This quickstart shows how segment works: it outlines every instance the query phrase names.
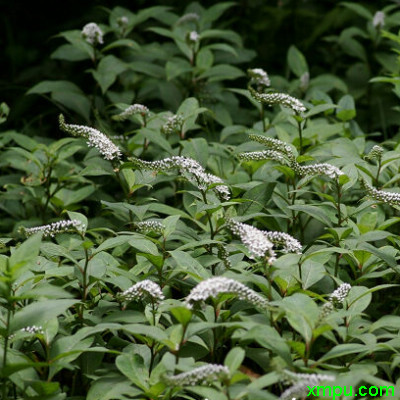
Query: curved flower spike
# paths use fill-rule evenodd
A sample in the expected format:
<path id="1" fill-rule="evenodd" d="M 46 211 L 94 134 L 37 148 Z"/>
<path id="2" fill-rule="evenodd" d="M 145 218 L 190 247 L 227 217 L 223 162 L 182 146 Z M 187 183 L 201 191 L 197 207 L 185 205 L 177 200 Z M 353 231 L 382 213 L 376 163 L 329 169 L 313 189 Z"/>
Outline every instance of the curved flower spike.
<path id="1" fill-rule="evenodd" d="M 205 169 L 196 161 L 190 158 L 179 156 L 175 156 L 152 162 L 142 160 L 134 157 L 131 161 L 140 168 L 159 171 L 165 171 L 178 167 L 182 174 L 186 172 L 191 174 L 190 181 L 198 186 L 199 190 L 206 191 L 212 185 L 217 185 L 211 188 L 223 199 L 228 201 L 230 197 L 230 193 L 227 185 L 225 185 L 222 179 L 214 175 L 205 172 Z"/>
<path id="2" fill-rule="evenodd" d="M 376 200 L 386 203 L 390 205 L 400 205 L 400 193 L 383 191 L 382 190 L 378 190 L 367 183 L 366 181 L 362 180 L 362 183 L 366 190 L 368 196 L 369 196 Z"/>
<path id="3" fill-rule="evenodd" d="M 300 114 L 306 111 L 306 107 L 302 104 L 300 100 L 289 95 L 284 93 L 273 93 L 275 92 L 267 93 L 259 93 L 249 86 L 250 93 L 254 99 L 262 103 L 266 104 L 270 106 L 278 104 L 284 106 L 293 110 L 296 114 Z"/>
<path id="4" fill-rule="evenodd" d="M 334 381 L 335 377 L 331 375 L 317 374 L 312 374 L 294 373 L 285 369 L 283 372 L 283 377 L 285 382 L 292 383 L 293 385 L 284 391 L 280 396 L 280 400 L 291 400 L 294 398 L 303 398 L 309 394 L 309 389 L 313 387 L 318 385 L 322 381 Z"/>
<path id="5" fill-rule="evenodd" d="M 264 232 L 250 225 L 238 222 L 231 219 L 226 223 L 229 228 L 235 235 L 239 236 L 244 245 L 246 246 L 250 253 L 250 257 L 254 259 L 258 257 L 266 257 L 270 264 L 275 261 L 276 255 L 273 249 L 273 243 L 265 236 Z"/>
<path id="6" fill-rule="evenodd" d="M 131 116 L 134 115 L 139 114 L 143 117 L 148 117 L 150 113 L 149 108 L 141 104 L 133 104 L 125 109 L 122 113 L 113 116 L 112 118 L 115 120 L 119 121 L 123 121 L 127 119 Z"/>
<path id="7" fill-rule="evenodd" d="M 112 160 L 121 156 L 121 151 L 107 136 L 96 129 L 82 125 L 66 124 L 64 117 L 62 114 L 59 117 L 59 125 L 61 130 L 74 136 L 78 136 L 83 137 L 87 139 L 87 145 L 90 147 L 96 147 L 106 160 Z"/>
<path id="8" fill-rule="evenodd" d="M 22 232 L 27 236 L 33 235 L 39 232 L 43 232 L 43 237 L 49 236 L 53 237 L 57 234 L 71 230 L 75 230 L 79 232 L 84 231 L 85 225 L 80 221 L 74 219 L 72 220 L 64 220 L 45 225 L 35 227 L 27 228 L 21 228 Z"/>
<path id="9" fill-rule="evenodd" d="M 205 301 L 210 297 L 216 298 L 219 294 L 235 294 L 241 300 L 245 300 L 251 303 L 256 307 L 260 309 L 264 309 L 268 308 L 268 301 L 266 300 L 257 293 L 241 283 L 229 278 L 221 277 L 214 277 L 201 282 L 191 290 L 190 294 L 185 298 L 185 303 L 188 308 L 192 308 L 194 304 Z"/>
<path id="10" fill-rule="evenodd" d="M 201 367 L 196 368 L 191 371 L 186 372 L 171 376 L 165 376 L 164 380 L 168 385 L 175 386 L 192 386 L 200 384 L 211 383 L 216 380 L 223 380 L 228 379 L 230 374 L 228 367 L 222 365 L 212 364 L 208 364 Z"/>

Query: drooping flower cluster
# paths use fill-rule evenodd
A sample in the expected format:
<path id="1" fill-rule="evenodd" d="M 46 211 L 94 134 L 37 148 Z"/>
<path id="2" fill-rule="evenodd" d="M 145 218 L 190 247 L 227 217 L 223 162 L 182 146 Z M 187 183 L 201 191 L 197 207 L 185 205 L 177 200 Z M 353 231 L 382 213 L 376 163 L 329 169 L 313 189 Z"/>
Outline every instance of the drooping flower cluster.
<path id="1" fill-rule="evenodd" d="M 95 23 L 87 23 L 83 28 L 81 32 L 83 38 L 89 43 L 94 46 L 98 44 L 103 44 L 103 33 L 99 26 Z"/>
<path id="2" fill-rule="evenodd" d="M 326 163 L 320 163 L 309 165 L 304 166 L 296 163 L 291 166 L 299 176 L 315 175 L 326 175 L 332 179 L 336 179 L 340 176 L 344 174 L 340 169 L 330 164 Z"/>
<path id="3" fill-rule="evenodd" d="M 145 106 L 141 104 L 133 104 L 127 108 L 121 113 L 117 115 L 114 115 L 113 118 L 115 120 L 122 121 L 127 119 L 131 116 L 138 114 L 139 114 L 143 117 L 148 117 L 150 112 L 148 108 Z"/>
<path id="4" fill-rule="evenodd" d="M 217 380 L 225 380 L 229 378 L 229 368 L 225 366 L 221 365 L 213 364 L 209 364 L 204 366 L 196 368 L 191 371 L 186 372 L 175 375 L 165 376 L 164 379 L 165 383 L 172 386 L 193 386 L 195 385 L 211 383 Z"/>
<path id="5" fill-rule="evenodd" d="M 227 223 L 227 225 L 232 232 L 236 235 L 239 236 L 244 245 L 246 246 L 250 253 L 250 257 L 254 259 L 258 257 L 265 257 L 270 264 L 276 260 L 276 255 L 273 249 L 273 244 L 266 236 L 264 232 L 250 225 L 238 222 L 231 219 Z"/>
<path id="6" fill-rule="evenodd" d="M 377 11 L 374 15 L 373 20 L 372 22 L 374 27 L 378 29 L 382 29 L 385 24 L 385 13 L 381 11 Z"/>
<path id="7" fill-rule="evenodd" d="M 34 334 L 44 334 L 44 331 L 42 327 L 41 326 L 31 325 L 33 326 L 28 326 L 21 329 L 20 331 L 25 333 Z"/>
<path id="8" fill-rule="evenodd" d="M 362 180 L 362 183 L 366 190 L 368 196 L 369 196 L 376 200 L 392 205 L 400 205 L 400 193 L 394 192 L 390 192 L 379 190 L 378 190 L 370 185 L 364 180 Z"/>
<path id="9" fill-rule="evenodd" d="M 348 294 L 351 289 L 351 285 L 347 283 L 343 283 L 330 295 L 329 300 L 334 305 L 343 304 L 344 301 Z"/>
<path id="10" fill-rule="evenodd" d="M 125 301 L 142 300 L 147 297 L 150 297 L 152 301 L 157 303 L 161 301 L 165 298 L 163 294 L 159 285 L 152 281 L 147 279 L 137 283 L 118 295 L 118 299 L 119 298 Z"/>
<path id="11" fill-rule="evenodd" d="M 288 158 L 290 164 L 295 163 L 296 156 L 291 146 L 284 142 L 278 139 L 268 137 L 252 133 L 254 131 L 251 130 L 247 131 L 250 140 L 255 141 L 268 147 L 275 151 L 280 153 Z"/>
<path id="12" fill-rule="evenodd" d="M 270 92 L 268 93 L 260 93 L 255 90 L 249 86 L 249 90 L 253 98 L 258 101 L 269 106 L 278 105 L 278 104 L 291 109 L 297 114 L 300 114 L 306 111 L 306 107 L 302 103 L 301 101 L 287 94 L 283 93 Z"/>
<path id="13" fill-rule="evenodd" d="M 267 72 L 260 68 L 256 68 L 254 69 L 248 69 L 247 72 L 251 79 L 250 80 L 250 85 L 255 84 L 256 85 L 256 89 L 258 92 L 262 92 L 265 88 L 269 87 L 271 83 L 268 75 Z"/>
<path id="14" fill-rule="evenodd" d="M 302 246 L 300 242 L 288 234 L 283 232 L 265 231 L 260 230 L 250 225 L 238 222 L 231 219 L 226 223 L 232 232 L 240 237 L 241 241 L 245 244 L 252 256 L 252 258 L 261 257 L 268 257 L 268 262 L 271 263 L 275 261 L 275 252 L 273 248 L 274 245 L 278 245 L 283 247 L 283 253 L 291 252 L 300 254 L 302 250 Z"/>
<path id="15" fill-rule="evenodd" d="M 48 237 L 46 236 L 54 237 L 56 234 L 72 230 L 75 230 L 79 232 L 83 231 L 85 229 L 85 225 L 80 221 L 74 219 L 72 220 L 64 220 L 45 225 L 41 226 L 34 227 L 28 228 L 22 228 L 22 230 L 26 236 L 30 236 L 35 234 L 41 232 L 43 233 L 43 237 Z"/>
<path id="16" fill-rule="evenodd" d="M 155 232 L 161 234 L 165 231 L 165 227 L 161 222 L 155 221 L 141 221 L 143 222 L 139 222 L 135 223 L 135 229 L 143 233 L 151 232 Z"/>
<path id="17" fill-rule="evenodd" d="M 370 151 L 365 157 L 365 159 L 371 160 L 374 159 L 381 160 L 382 156 L 383 156 L 384 150 L 381 146 L 377 145 L 374 145 Z"/>
<path id="18" fill-rule="evenodd" d="M 174 168 L 178 168 L 182 174 L 189 173 L 190 175 L 188 178 L 191 182 L 196 184 L 200 190 L 204 191 L 208 190 L 211 185 L 216 185 L 213 188 L 222 199 L 227 200 L 230 198 L 230 193 L 228 188 L 224 183 L 222 179 L 214 175 L 205 172 L 204 168 L 196 161 L 190 158 L 179 156 L 175 156 L 161 160 L 150 162 L 151 161 L 146 161 L 135 158 L 131 160 L 140 168 L 161 171 L 166 171 Z"/>
<path id="19" fill-rule="evenodd" d="M 252 133 L 253 131 L 249 129 L 249 139 L 257 142 L 271 148 L 271 150 L 243 153 L 238 156 L 247 161 L 254 160 L 271 159 L 282 164 L 288 164 L 295 172 L 298 176 L 317 175 L 327 175 L 328 177 L 336 179 L 344 173 L 339 168 L 327 163 L 319 163 L 308 165 L 300 165 L 296 160 L 296 156 L 291 146 L 277 139 L 272 138 Z"/>
<path id="20" fill-rule="evenodd" d="M 218 244 L 217 246 L 218 250 L 218 257 L 222 260 L 224 264 L 227 269 L 230 269 L 232 265 L 231 262 L 228 257 L 229 257 L 229 253 L 226 248 L 226 246 L 222 244 Z"/>
<path id="21" fill-rule="evenodd" d="M 285 369 L 282 374 L 283 374 L 283 380 L 288 384 L 293 384 L 280 395 L 280 400 L 291 400 L 294 398 L 302 398 L 308 395 L 310 391 L 310 388 L 319 385 L 320 382 L 325 381 L 334 381 L 335 377 L 331 375 L 319 374 L 312 374 L 294 373 Z"/>
<path id="22" fill-rule="evenodd" d="M 201 282 L 191 290 L 190 294 L 185 298 L 185 303 L 188 308 L 192 308 L 194 304 L 204 301 L 211 297 L 214 298 L 221 294 L 234 294 L 241 300 L 245 300 L 251 303 L 256 307 L 260 309 L 266 309 L 268 306 L 268 302 L 256 292 L 250 289 L 241 283 L 229 278 L 221 277 L 214 277 Z"/>
<path id="23" fill-rule="evenodd" d="M 178 134 L 181 132 L 183 124 L 184 121 L 182 116 L 178 115 L 174 115 L 170 117 L 169 117 L 161 129 L 162 132 L 167 135 L 178 133 Z"/>
<path id="24" fill-rule="evenodd" d="M 282 164 L 285 164 L 285 159 L 280 152 L 273 150 L 266 150 L 262 151 L 258 151 L 241 153 L 237 156 L 241 159 L 245 161 L 257 161 L 269 159 L 276 161 Z"/>
<path id="25" fill-rule="evenodd" d="M 300 242 L 287 233 L 274 231 L 270 232 L 266 231 L 264 234 L 268 240 L 272 242 L 275 245 L 279 245 L 283 247 L 283 252 L 288 253 L 294 253 L 301 254 L 302 250 L 302 246 Z"/>
<path id="26" fill-rule="evenodd" d="M 98 150 L 106 160 L 112 160 L 121 156 L 121 151 L 107 136 L 96 129 L 82 125 L 66 124 L 64 117 L 62 114 L 59 117 L 59 125 L 61 130 L 74 136 L 78 136 L 86 138 L 88 146 L 97 148 Z"/>
<path id="27" fill-rule="evenodd" d="M 321 308 L 320 314 L 318 318 L 318 322 L 322 321 L 337 307 L 341 307 L 350 290 L 351 290 L 351 285 L 347 283 L 342 283 L 329 297 L 329 301 L 323 304 Z"/>

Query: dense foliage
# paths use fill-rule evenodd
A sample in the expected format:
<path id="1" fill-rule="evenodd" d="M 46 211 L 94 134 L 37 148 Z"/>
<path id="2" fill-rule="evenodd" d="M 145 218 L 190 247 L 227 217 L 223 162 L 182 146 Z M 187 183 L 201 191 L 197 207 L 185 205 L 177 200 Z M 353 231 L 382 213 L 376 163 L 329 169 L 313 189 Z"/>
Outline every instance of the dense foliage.
<path id="1" fill-rule="evenodd" d="M 308 387 L 327 381 L 337 386 L 400 386 L 400 318 L 398 314 L 400 193 L 395 190 L 400 178 L 400 149 L 398 144 L 400 12 L 395 3 L 377 11 L 352 2 L 342 2 L 340 8 L 353 16 L 338 35 L 325 36 L 327 51 L 335 49 L 337 72 L 311 65 L 295 44 L 286 49 L 287 74 L 268 74 L 268 65 L 258 65 L 255 51 L 245 47 L 241 36 L 222 21 L 236 3 L 228 2 L 205 7 L 191 3 L 181 16 L 167 6 L 156 6 L 133 12 L 120 6 L 104 10 L 108 17 L 58 34 L 58 47 L 50 54 L 60 68 L 60 78 L 37 82 L 26 94 L 29 98 L 46 98 L 52 125 L 51 135 L 27 135 L 9 128 L 0 134 L 1 167 L 0 219 L 0 376 L 1 399 L 126 399 L 251 400 L 304 398 Z M 8 105 L 0 104 L 0 123 L 7 123 Z"/>

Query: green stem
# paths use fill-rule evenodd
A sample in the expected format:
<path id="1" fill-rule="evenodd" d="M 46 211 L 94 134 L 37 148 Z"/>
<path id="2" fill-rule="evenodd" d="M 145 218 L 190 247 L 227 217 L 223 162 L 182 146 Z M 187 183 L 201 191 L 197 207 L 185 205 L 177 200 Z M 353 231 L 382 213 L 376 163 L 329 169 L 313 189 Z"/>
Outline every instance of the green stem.
<path id="1" fill-rule="evenodd" d="M 215 234 L 212 223 L 211 217 L 209 213 L 209 210 L 206 210 L 206 213 L 210 228 L 210 233 L 211 239 L 214 239 Z M 203 200 L 206 205 L 208 204 L 205 191 L 201 190 L 200 192 L 201 192 L 203 199 Z"/>
<path id="2" fill-rule="evenodd" d="M 261 102 L 260 118 L 261 117 L 263 130 L 265 133 L 266 129 L 265 116 L 264 108 L 264 104 L 262 103 Z"/>
<path id="3" fill-rule="evenodd" d="M 299 138 L 299 147 L 300 145 L 299 151 L 300 155 L 303 154 L 303 144 L 302 129 L 301 122 L 299 121 L 297 121 L 298 126 Z"/>
<path id="4" fill-rule="evenodd" d="M 8 344 L 10 331 L 11 311 L 11 306 L 9 306 L 7 312 L 7 318 L 5 336 L 3 355 L 3 360 L 2 367 L 3 371 L 6 367 L 7 362 Z M 7 393 L 7 378 L 3 378 L 2 393 L 2 399 L 5 400 L 8 398 Z"/>
<path id="5" fill-rule="evenodd" d="M 375 185 L 378 186 L 379 186 L 379 177 L 382 165 L 381 163 L 381 159 L 378 159 L 378 166 L 377 173 L 375 179 Z"/>
<path id="6" fill-rule="evenodd" d="M 338 227 L 341 227 L 343 220 L 342 222 L 341 205 L 341 196 L 342 198 L 341 186 L 338 181 L 336 178 L 335 183 L 337 191 L 337 203 L 336 205 L 338 217 L 338 224 L 337 222 Z"/>
<path id="7" fill-rule="evenodd" d="M 88 281 L 87 272 L 89 260 L 89 254 L 87 249 L 85 248 L 84 247 L 85 257 L 85 262 L 83 270 L 83 300 L 85 303 L 87 296 L 87 290 L 88 284 L 87 279 Z"/>

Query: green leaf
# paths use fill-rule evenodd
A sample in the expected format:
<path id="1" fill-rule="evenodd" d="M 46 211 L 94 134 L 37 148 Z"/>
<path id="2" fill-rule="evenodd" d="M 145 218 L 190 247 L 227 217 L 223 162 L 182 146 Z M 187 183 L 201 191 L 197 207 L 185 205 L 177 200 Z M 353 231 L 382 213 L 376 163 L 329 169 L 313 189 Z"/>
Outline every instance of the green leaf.
<path id="1" fill-rule="evenodd" d="M 193 277 L 199 281 L 205 279 L 209 278 L 210 276 L 209 272 L 195 259 L 192 256 L 185 252 L 177 250 L 169 252 L 177 264 L 180 271 L 185 272 Z"/>
<path id="2" fill-rule="evenodd" d="M 17 280 L 21 272 L 21 269 L 29 263 L 35 260 L 38 255 L 41 244 L 42 234 L 37 234 L 30 237 L 15 250 L 12 253 L 9 259 L 9 265 L 13 279 Z"/>
<path id="3" fill-rule="evenodd" d="M 174 307 L 169 310 L 178 322 L 184 326 L 188 326 L 187 325 L 190 321 L 192 317 L 192 312 L 186 307 Z"/>
<path id="4" fill-rule="evenodd" d="M 86 400 L 127 400 L 133 396 L 137 396 L 142 395 L 142 391 L 133 387 L 127 379 L 123 377 L 102 377 L 93 383 L 90 388 L 87 394 Z"/>
<path id="5" fill-rule="evenodd" d="M 43 301 L 31 303 L 20 310 L 16 312 L 11 322 L 11 330 L 13 332 L 24 327 L 36 325 L 36 326 L 40 326 L 41 324 L 66 312 L 66 310 L 80 301 L 73 299 L 53 299 L 50 301 Z"/>
<path id="6" fill-rule="evenodd" d="M 79 61 L 90 59 L 90 57 L 88 53 L 70 44 L 64 44 L 60 46 L 50 55 L 50 58 L 54 59 L 72 61 L 70 62 Z"/>
<path id="7" fill-rule="evenodd" d="M 142 390 L 146 391 L 148 388 L 149 371 L 145 368 L 143 359 L 140 355 L 129 353 L 131 354 L 124 353 L 126 354 L 122 354 L 116 358 L 115 363 L 118 369 L 133 383 Z"/>
<path id="8" fill-rule="evenodd" d="M 69 81 L 57 80 L 59 81 L 43 81 L 37 84 L 28 90 L 26 94 L 40 94 L 56 92 L 70 92 L 79 94 L 83 94 L 81 90 L 78 86 L 73 83 Z"/>
<path id="9" fill-rule="evenodd" d="M 349 344 L 340 344 L 335 346 L 318 360 L 318 363 L 325 362 L 328 360 L 333 359 L 337 359 L 337 358 L 353 354 L 363 354 L 367 349 L 366 345 L 357 343 L 351 343 Z"/>
<path id="10" fill-rule="evenodd" d="M 118 75 L 124 71 L 129 68 L 121 60 L 112 55 L 108 55 L 101 59 L 99 63 L 96 71 L 92 71 L 93 76 L 96 80 L 100 86 L 104 95 L 107 90 L 115 81 Z"/>
<path id="11" fill-rule="evenodd" d="M 342 2 L 339 4 L 353 11 L 364 18 L 368 21 L 372 21 L 373 17 L 372 13 L 365 7 L 364 6 L 360 4 L 356 4 L 355 2 Z"/>
<path id="12" fill-rule="evenodd" d="M 112 49 L 119 47 L 127 47 L 134 50 L 140 51 L 141 49 L 138 43 L 131 39 L 125 39 L 119 39 L 113 42 L 106 46 L 102 49 L 102 52 L 106 52 Z"/>
<path id="13" fill-rule="evenodd" d="M 136 236 L 128 241 L 129 245 L 136 249 L 138 252 L 150 254 L 155 256 L 159 255 L 159 253 L 156 245 L 151 241 L 147 239 L 137 236 Z"/>
<path id="14" fill-rule="evenodd" d="M 199 75 L 200 79 L 208 78 L 208 82 L 212 82 L 224 80 L 232 80 L 245 75 L 239 68 L 226 64 L 220 64 L 215 66 L 214 66 L 209 69 L 203 73 Z"/>
<path id="15" fill-rule="evenodd" d="M 309 71 L 308 67 L 307 62 L 303 54 L 298 50 L 296 46 L 292 45 L 288 50 L 287 59 L 289 67 L 294 74 L 299 78 L 303 76 L 303 74 L 308 72 Z"/>
<path id="16" fill-rule="evenodd" d="M 165 67 L 166 77 L 167 75 L 167 80 L 171 80 L 189 72 L 192 70 L 192 66 L 190 65 L 189 61 L 181 59 L 174 59 L 167 62 Z"/>
<path id="17" fill-rule="evenodd" d="M 344 95 L 340 100 L 338 104 L 338 108 L 336 111 L 336 115 L 342 122 L 348 121 L 355 118 L 356 114 L 355 105 L 353 97 L 350 95 Z"/>
<path id="18" fill-rule="evenodd" d="M 308 259 L 301 265 L 302 283 L 303 289 L 307 289 L 321 280 L 325 276 L 326 272 L 323 264 Z"/>
<path id="19" fill-rule="evenodd" d="M 205 71 L 212 67 L 212 66 L 214 62 L 214 58 L 213 54 L 209 49 L 203 48 L 198 52 L 198 53 L 196 57 L 196 65 L 200 70 L 201 71 Z"/>
<path id="20" fill-rule="evenodd" d="M 232 374 L 239 368 L 243 361 L 245 357 L 245 352 L 242 348 L 238 347 L 235 347 L 230 350 L 226 356 L 224 361 L 224 365 L 228 367 L 230 371 L 231 375 Z"/>

